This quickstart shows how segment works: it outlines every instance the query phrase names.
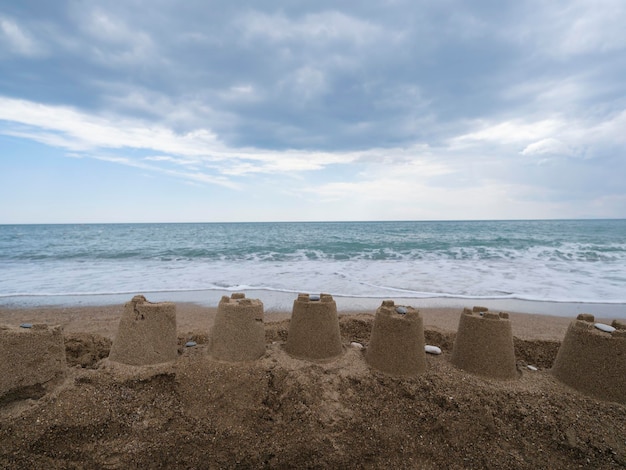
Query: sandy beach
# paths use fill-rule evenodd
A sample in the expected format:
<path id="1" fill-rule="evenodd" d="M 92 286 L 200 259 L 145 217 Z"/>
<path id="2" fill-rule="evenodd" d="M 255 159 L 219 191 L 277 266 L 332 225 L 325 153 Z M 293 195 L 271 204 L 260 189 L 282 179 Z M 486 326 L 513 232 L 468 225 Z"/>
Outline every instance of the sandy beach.
<path id="1" fill-rule="evenodd" d="M 592 398 L 561 383 L 549 372 L 572 317 L 510 313 L 518 375 L 515 380 L 501 380 L 470 374 L 451 365 L 450 358 L 461 311 L 457 308 L 420 309 L 427 344 L 439 346 L 443 352 L 440 356 L 427 355 L 426 372 L 414 377 L 393 377 L 369 368 L 362 351 L 349 346 L 356 341 L 367 347 L 374 319 L 374 311 L 341 311 L 339 317 L 343 354 L 332 361 L 314 362 L 292 358 L 284 350 L 291 312 L 274 312 L 264 315 L 266 353 L 256 361 L 233 363 L 212 360 L 207 353 L 207 342 L 217 309 L 189 303 L 176 303 L 178 358 L 172 363 L 155 366 L 130 367 L 107 360 L 124 306 L 0 309 L 0 324 L 18 326 L 23 323 L 62 325 L 69 368 L 65 376 L 35 396 L 6 399 L 0 403 L 0 467 L 5 468 L 520 468 L 624 468 L 626 464 L 626 405 Z M 189 339 L 198 343 L 194 348 L 183 346 Z"/>

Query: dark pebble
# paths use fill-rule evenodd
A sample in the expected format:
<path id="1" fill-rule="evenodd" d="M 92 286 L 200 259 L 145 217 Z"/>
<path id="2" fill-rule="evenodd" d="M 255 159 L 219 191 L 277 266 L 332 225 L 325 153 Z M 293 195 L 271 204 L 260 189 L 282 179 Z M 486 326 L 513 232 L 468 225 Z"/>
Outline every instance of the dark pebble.
<path id="1" fill-rule="evenodd" d="M 28 329 L 32 328 L 33 325 L 29 323 L 24 323 L 20 325 L 21 328 L 25 328 Z"/>

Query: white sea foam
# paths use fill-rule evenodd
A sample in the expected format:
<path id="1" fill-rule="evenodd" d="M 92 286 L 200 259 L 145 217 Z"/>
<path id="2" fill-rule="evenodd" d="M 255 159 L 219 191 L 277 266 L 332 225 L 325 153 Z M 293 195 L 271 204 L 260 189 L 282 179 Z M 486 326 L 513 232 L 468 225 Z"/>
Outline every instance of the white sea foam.
<path id="1" fill-rule="evenodd" d="M 623 241 L 626 224 L 622 221 L 532 221 L 518 222 L 287 224 L 187 224 L 160 225 L 0 227 L 0 298 L 46 294 L 55 296 L 146 292 L 181 292 L 258 289 L 267 292 L 327 292 L 340 297 L 380 298 L 401 296 L 406 298 L 515 299 L 568 302 L 626 303 L 626 245 Z"/>
<path id="2" fill-rule="evenodd" d="M 0 280 L 0 296 L 48 294 L 60 294 L 183 291 L 210 289 L 234 290 L 249 289 L 275 290 L 281 292 L 328 292 L 334 295 L 381 298 L 400 295 L 411 298 L 443 297 L 504 299 L 509 298 L 548 301 L 573 301 L 626 303 L 626 273 L 615 267 L 594 266 L 593 272 L 588 266 L 568 265 L 564 268 L 558 265 L 542 266 L 535 263 L 492 261 L 481 262 L 444 260 L 434 262 L 394 261 L 389 260 L 376 262 L 364 260 L 334 261 L 310 259 L 306 261 L 272 262 L 252 261 L 227 262 L 223 261 L 192 261 L 167 263 L 151 261 L 140 263 L 124 261 L 94 263 L 79 265 L 69 262 L 50 263 L 42 268 L 41 264 L 3 266 L 3 276 Z M 600 275 L 604 282 L 596 282 Z"/>

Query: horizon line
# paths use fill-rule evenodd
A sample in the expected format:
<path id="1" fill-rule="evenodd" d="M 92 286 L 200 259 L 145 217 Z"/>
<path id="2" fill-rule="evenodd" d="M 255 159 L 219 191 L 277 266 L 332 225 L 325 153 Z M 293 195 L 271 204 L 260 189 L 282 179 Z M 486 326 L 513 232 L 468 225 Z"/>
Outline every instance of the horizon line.
<path id="1" fill-rule="evenodd" d="M 89 222 L 27 222 L 9 223 L 0 222 L 0 226 L 53 225 L 129 225 L 174 224 L 256 224 L 273 223 L 277 224 L 300 223 L 388 223 L 411 222 L 518 222 L 541 221 L 593 221 L 626 220 L 624 217 L 581 217 L 579 218 L 522 218 L 500 219 L 496 218 L 492 219 L 421 219 L 353 220 L 278 220 L 256 221 L 164 221 L 154 221 L 132 222 L 125 221 L 111 222 L 97 222 L 93 221 Z"/>

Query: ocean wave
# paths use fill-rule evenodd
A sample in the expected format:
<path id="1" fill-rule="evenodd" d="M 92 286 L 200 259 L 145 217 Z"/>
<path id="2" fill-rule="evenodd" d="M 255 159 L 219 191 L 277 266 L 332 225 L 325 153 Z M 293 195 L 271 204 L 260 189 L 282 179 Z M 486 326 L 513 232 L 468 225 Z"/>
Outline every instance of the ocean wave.
<path id="1" fill-rule="evenodd" d="M 340 296 L 381 298 L 398 295 L 421 298 L 512 299 L 558 302 L 623 302 L 626 283 L 626 244 L 622 242 L 626 222 L 559 223 L 534 221 L 521 223 L 496 222 L 446 223 L 233 224 L 163 225 L 0 227 L 0 296 L 103 295 L 143 292 L 194 292 L 206 289 L 227 290 L 248 288 L 279 292 L 328 292 Z"/>
<path id="2" fill-rule="evenodd" d="M 339 250 L 326 247 L 282 249 L 258 248 L 253 249 L 232 247 L 222 250 L 202 248 L 185 248 L 162 250 L 140 249 L 83 249 L 48 251 L 39 251 L 25 250 L 18 252 L 4 251 L 0 253 L 0 261 L 28 262 L 81 261 L 152 260 L 170 263 L 190 262 L 195 260 L 214 261 L 250 261 L 273 262 L 320 260 L 345 261 L 356 260 L 379 261 L 397 260 L 410 261 L 461 260 L 519 260 L 556 261 L 605 262 L 626 262 L 626 244 L 597 245 L 578 243 L 562 243 L 554 246 L 534 245 L 514 248 L 505 246 L 491 246 L 476 244 L 464 246 L 459 244 L 439 248 L 378 246 L 351 250 Z"/>

